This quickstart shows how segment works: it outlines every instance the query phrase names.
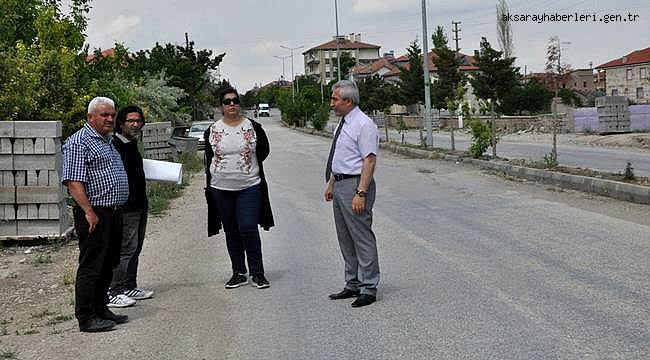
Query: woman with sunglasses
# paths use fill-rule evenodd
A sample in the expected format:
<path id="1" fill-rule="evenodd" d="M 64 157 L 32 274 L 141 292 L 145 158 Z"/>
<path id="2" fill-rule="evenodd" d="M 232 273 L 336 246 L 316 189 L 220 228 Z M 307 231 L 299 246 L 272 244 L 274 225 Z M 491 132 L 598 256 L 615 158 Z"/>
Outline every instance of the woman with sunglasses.
<path id="1" fill-rule="evenodd" d="M 251 284 L 259 289 L 268 288 L 270 284 L 264 275 L 260 238 L 258 225 L 267 230 L 274 225 L 273 217 L 269 201 L 268 188 L 263 169 L 263 162 L 269 154 L 269 144 L 267 136 L 259 123 L 241 115 L 240 100 L 237 91 L 232 88 L 226 88 L 221 93 L 219 98 L 224 118 L 216 122 L 205 131 L 206 183 L 205 193 L 208 206 L 208 237 L 217 234 L 223 225 L 227 247 L 231 262 L 233 274 L 230 280 L 225 283 L 225 288 L 230 289 L 236 288 L 248 282 L 246 262 L 247 260 Z"/>

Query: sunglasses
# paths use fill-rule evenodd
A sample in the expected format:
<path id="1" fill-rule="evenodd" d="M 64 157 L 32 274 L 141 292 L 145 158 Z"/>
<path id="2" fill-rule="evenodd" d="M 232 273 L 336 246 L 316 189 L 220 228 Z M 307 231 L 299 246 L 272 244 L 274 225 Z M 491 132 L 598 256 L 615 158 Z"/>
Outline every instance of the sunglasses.
<path id="1" fill-rule="evenodd" d="M 227 99 L 223 99 L 222 102 L 223 105 L 236 105 L 240 104 L 240 102 L 239 98 L 225 98 Z"/>

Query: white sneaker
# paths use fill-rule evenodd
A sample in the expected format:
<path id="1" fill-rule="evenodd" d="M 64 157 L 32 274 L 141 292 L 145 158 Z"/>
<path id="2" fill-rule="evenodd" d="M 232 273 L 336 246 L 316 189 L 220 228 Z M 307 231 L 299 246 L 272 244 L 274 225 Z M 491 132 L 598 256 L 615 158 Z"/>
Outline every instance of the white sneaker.
<path id="1" fill-rule="evenodd" d="M 111 295 L 109 293 L 109 302 L 107 303 L 107 307 L 115 307 L 119 308 L 124 307 L 128 307 L 133 305 L 137 302 L 135 300 L 123 294 Z"/>
<path id="2" fill-rule="evenodd" d="M 151 298 L 154 294 L 154 291 L 140 288 L 135 288 L 133 289 L 124 291 L 123 294 L 135 300 L 142 300 Z"/>

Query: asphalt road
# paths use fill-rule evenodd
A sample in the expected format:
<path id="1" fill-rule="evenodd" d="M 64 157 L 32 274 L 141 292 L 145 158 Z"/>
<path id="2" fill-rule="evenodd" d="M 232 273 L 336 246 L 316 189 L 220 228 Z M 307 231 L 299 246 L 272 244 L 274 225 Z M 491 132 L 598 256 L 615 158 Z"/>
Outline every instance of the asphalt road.
<path id="1" fill-rule="evenodd" d="M 557 148 L 559 164 L 569 166 L 587 168 L 614 173 L 623 172 L 628 161 L 631 162 L 635 175 L 650 177 L 650 153 L 646 150 L 630 148 L 593 147 L 576 145 L 558 144 Z M 552 143 L 510 142 L 501 140 L 497 145 L 497 156 L 511 159 L 522 159 L 532 161 L 542 161 L 545 155 L 551 153 Z M 434 146 L 447 149 L 451 149 L 450 133 L 434 133 L 433 138 Z M 471 143 L 471 135 L 455 133 L 455 146 L 457 150 L 467 150 Z M 413 144 L 420 144 L 420 138 L 419 131 L 412 130 L 405 134 L 405 142 Z M 402 136 L 393 130 L 389 134 L 389 138 L 398 142 Z M 337 125 L 331 121 L 328 125 L 330 129 Z M 487 153 L 491 154 L 492 148 L 488 148 Z M 380 134 L 385 138 L 383 129 Z"/>
<path id="2" fill-rule="evenodd" d="M 323 170 L 330 140 L 306 135 L 281 127 L 272 119 L 263 119 L 271 144 L 271 155 L 266 166 L 277 226 L 269 232 L 262 232 L 265 269 L 272 286 L 262 291 L 249 286 L 228 291 L 222 287 L 231 275 L 223 235 L 207 238 L 202 175 L 197 176 L 182 198 L 175 201 L 167 217 L 151 219 L 141 261 L 140 285 L 156 289 L 156 297 L 120 312 L 130 314 L 132 321 L 107 334 L 82 334 L 72 330 L 29 345 L 20 358 L 47 359 L 495 359 L 644 359 L 650 358 L 650 221 L 647 207 L 523 182 L 512 182 L 465 165 L 446 162 L 409 159 L 383 152 L 379 155 L 374 226 L 378 240 L 382 277 L 377 302 L 364 308 L 352 309 L 349 300 L 330 301 L 326 295 L 343 287 L 343 265 L 334 233 L 331 205 L 323 201 Z"/>

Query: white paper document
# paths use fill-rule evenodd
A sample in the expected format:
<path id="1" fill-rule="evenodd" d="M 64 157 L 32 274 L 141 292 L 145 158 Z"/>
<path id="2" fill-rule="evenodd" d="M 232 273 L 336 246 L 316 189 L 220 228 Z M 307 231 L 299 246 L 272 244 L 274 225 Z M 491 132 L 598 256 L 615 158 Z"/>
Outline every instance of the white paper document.
<path id="1" fill-rule="evenodd" d="M 143 159 L 143 166 L 146 180 L 154 180 L 172 182 L 179 184 L 182 182 L 183 172 L 182 164 L 178 163 L 157 160 Z"/>

